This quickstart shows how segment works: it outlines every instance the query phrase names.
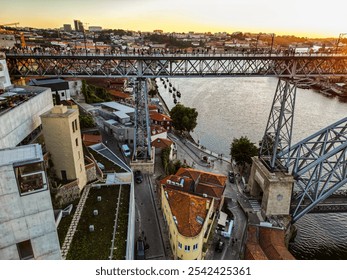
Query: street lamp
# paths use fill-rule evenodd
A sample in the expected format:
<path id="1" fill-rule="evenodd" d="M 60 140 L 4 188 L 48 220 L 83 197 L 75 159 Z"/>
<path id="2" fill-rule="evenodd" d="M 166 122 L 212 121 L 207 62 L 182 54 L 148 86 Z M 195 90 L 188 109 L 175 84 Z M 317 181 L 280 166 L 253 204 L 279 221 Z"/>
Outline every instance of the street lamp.
<path id="1" fill-rule="evenodd" d="M 340 33 L 339 36 L 336 46 L 335 53 L 336 55 L 338 51 L 338 47 L 341 40 L 342 36 L 347 35 L 347 33 Z"/>

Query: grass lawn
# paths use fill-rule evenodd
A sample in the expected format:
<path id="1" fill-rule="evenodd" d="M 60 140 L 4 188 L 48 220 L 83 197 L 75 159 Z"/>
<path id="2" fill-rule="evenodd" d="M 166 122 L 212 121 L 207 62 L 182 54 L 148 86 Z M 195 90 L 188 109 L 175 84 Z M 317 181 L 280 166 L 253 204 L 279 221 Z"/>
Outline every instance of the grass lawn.
<path id="1" fill-rule="evenodd" d="M 91 188 L 85 205 L 76 231 L 71 244 L 70 249 L 67 255 L 67 259 L 72 260 L 105 260 L 109 259 L 112 236 L 115 216 L 117 206 L 117 202 L 120 186 L 104 186 L 99 189 L 95 188 Z M 129 204 L 129 197 L 126 190 L 131 188 L 126 185 L 122 187 L 124 192 L 124 200 L 122 199 L 120 211 L 125 214 L 119 214 L 119 229 L 122 233 L 120 238 L 115 243 L 121 252 L 119 252 L 119 256 L 125 256 L 127 224 L 127 215 Z M 89 225 L 94 225 L 94 232 L 89 232 Z M 93 210 L 98 210 L 98 215 L 94 217 Z M 101 196 L 102 200 L 97 202 L 97 196 Z M 114 252 L 118 257 L 118 249 Z M 126 215 L 126 219 L 120 219 Z M 125 230 L 123 227 L 125 224 Z"/>
<path id="2" fill-rule="evenodd" d="M 78 203 L 80 198 L 79 198 L 72 202 L 73 206 L 72 210 L 70 215 L 63 217 L 60 222 L 57 229 L 60 245 L 61 248 L 63 244 L 67 233 L 70 225 L 72 221 L 74 213 L 75 213 Z M 69 205 L 72 203 L 70 203 L 61 208 L 63 209 Z"/>
<path id="3" fill-rule="evenodd" d="M 116 260 L 121 260 L 125 259 L 126 251 L 126 242 L 123 242 L 127 239 L 128 221 L 129 206 L 130 190 L 130 186 L 128 185 L 123 185 L 122 188 L 122 193 L 121 195 L 119 211 L 117 225 L 117 229 L 115 237 L 115 245 L 116 249 L 113 254 L 113 259 Z"/>
<path id="4" fill-rule="evenodd" d="M 123 172 L 124 170 L 120 168 L 120 167 L 116 165 L 111 161 L 107 159 L 93 150 L 92 149 L 88 149 L 89 151 L 93 156 L 97 162 L 99 162 L 105 166 L 105 172 Z"/>

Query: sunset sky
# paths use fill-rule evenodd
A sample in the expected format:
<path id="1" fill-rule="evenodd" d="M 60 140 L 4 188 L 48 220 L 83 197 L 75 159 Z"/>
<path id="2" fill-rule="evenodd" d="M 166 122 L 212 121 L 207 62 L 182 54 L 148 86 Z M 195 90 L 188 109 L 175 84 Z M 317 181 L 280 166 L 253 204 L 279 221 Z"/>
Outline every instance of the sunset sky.
<path id="1" fill-rule="evenodd" d="M 45 28 L 58 28 L 67 23 L 73 25 L 73 19 L 79 19 L 88 26 L 101 26 L 105 28 L 150 31 L 161 29 L 167 32 L 171 31 L 184 32 L 192 31 L 199 32 L 221 32 L 225 31 L 231 33 L 236 31 L 247 32 L 259 32 L 294 35 L 312 37 L 338 37 L 340 33 L 347 33 L 347 19 L 344 0 L 317 0 L 319 1 L 303 0 L 195 0 L 60 0 L 8 0 L 0 2 L 0 24 L 19 22 L 21 27 L 27 26 Z"/>

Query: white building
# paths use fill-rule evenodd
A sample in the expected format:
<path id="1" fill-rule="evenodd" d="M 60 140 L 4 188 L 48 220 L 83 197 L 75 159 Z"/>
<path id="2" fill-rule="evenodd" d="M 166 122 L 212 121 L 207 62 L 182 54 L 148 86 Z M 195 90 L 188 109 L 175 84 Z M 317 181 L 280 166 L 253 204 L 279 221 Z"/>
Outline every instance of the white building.
<path id="1" fill-rule="evenodd" d="M 60 247 L 55 222 L 48 184 L 45 172 L 42 153 L 40 145 L 36 144 L 0 150 L 0 205 L 1 209 L 0 214 L 0 259 L 5 260 L 15 260 L 24 259 L 39 260 L 43 259 L 48 260 L 57 260 L 61 259 Z"/>
<path id="2" fill-rule="evenodd" d="M 101 32 L 102 31 L 102 27 L 100 26 L 89 26 L 89 31 L 92 32 Z"/>
<path id="3" fill-rule="evenodd" d="M 1 95 L 2 99 L 6 99 L 0 107 L 0 148 L 14 147 L 20 143 L 34 131 L 40 128 L 41 122 L 40 115 L 49 110 L 53 107 L 53 104 L 51 90 L 48 88 L 34 87 L 26 86 L 24 87 L 15 87 Z"/>
<path id="4" fill-rule="evenodd" d="M 0 94 L 2 89 L 3 90 L 6 88 L 11 86 L 11 82 L 10 79 L 6 62 L 5 57 L 1 52 L 0 55 Z"/>
<path id="5" fill-rule="evenodd" d="M 0 48 L 11 48 L 15 46 L 16 42 L 15 36 L 12 34 L 4 33 L 6 34 L 0 34 Z"/>

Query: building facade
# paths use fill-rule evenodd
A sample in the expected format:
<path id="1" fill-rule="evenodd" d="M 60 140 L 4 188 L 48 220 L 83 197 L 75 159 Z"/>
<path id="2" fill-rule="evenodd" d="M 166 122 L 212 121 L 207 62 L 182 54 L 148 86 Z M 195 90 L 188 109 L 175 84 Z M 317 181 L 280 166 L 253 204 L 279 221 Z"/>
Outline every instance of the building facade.
<path id="1" fill-rule="evenodd" d="M 87 181 L 81 135 L 79 121 L 79 114 L 78 109 L 69 109 L 65 106 L 61 105 L 56 105 L 53 109 L 41 115 L 43 131 L 46 147 L 51 156 L 56 174 L 61 181 L 66 182 L 77 179 L 80 190 L 86 185 Z"/>
<path id="2" fill-rule="evenodd" d="M 53 99 L 55 104 L 59 105 L 61 100 L 69 100 L 71 99 L 69 86 L 69 82 L 64 80 L 60 78 L 42 78 L 40 79 L 32 79 L 29 83 L 30 86 L 34 86 L 47 87 L 51 89 Z"/>
<path id="3" fill-rule="evenodd" d="M 49 110 L 53 107 L 53 104 L 51 90 L 47 88 L 24 86 L 26 87 L 13 87 L 0 96 L 1 97 L 6 99 L 4 105 L 0 106 L 0 147 L 3 148 L 13 147 L 19 144 L 29 136 L 36 130 L 40 129 L 41 123 L 40 115 Z"/>
<path id="4" fill-rule="evenodd" d="M 24 259 L 39 260 L 43 259 L 50 260 L 59 260 L 61 257 L 59 241 L 56 229 L 55 221 L 46 174 L 44 168 L 42 152 L 40 145 L 36 144 L 0 150 L 0 205 L 1 209 L 0 214 L 0 259 L 7 260 L 15 260 Z"/>
<path id="5" fill-rule="evenodd" d="M 6 90 L 4 89 L 11 86 L 11 83 L 8 70 L 7 65 L 5 58 L 5 57 L 1 52 L 0 55 L 0 90 Z"/>
<path id="6" fill-rule="evenodd" d="M 165 222 L 168 229 L 170 243 L 174 259 L 183 260 L 200 260 L 204 259 L 206 252 L 206 244 L 210 234 L 215 217 L 214 206 L 214 199 L 197 196 L 189 193 L 171 188 L 167 186 L 162 186 L 161 196 L 161 204 Z"/>
<path id="7" fill-rule="evenodd" d="M 64 24 L 63 26 L 63 30 L 66 32 L 71 32 L 72 31 L 72 27 L 71 24 Z"/>

